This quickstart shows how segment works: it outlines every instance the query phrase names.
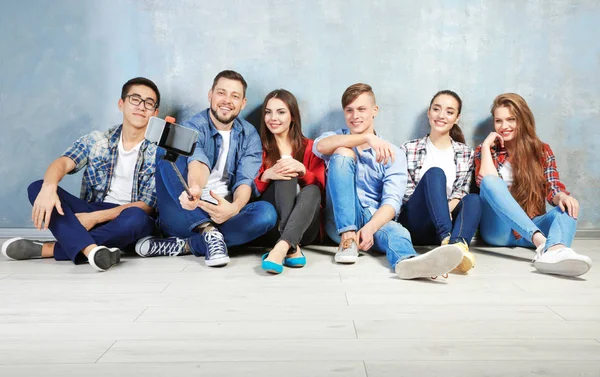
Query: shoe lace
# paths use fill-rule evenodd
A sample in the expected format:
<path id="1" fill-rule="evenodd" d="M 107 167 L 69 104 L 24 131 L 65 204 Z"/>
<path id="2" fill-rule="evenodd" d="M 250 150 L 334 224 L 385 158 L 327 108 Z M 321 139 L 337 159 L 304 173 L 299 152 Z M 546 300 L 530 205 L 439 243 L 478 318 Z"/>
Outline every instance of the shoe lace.
<path id="1" fill-rule="evenodd" d="M 448 273 L 443 274 L 441 275 L 444 279 L 448 279 L 448 275 L 449 277 Z M 432 276 L 431 279 L 433 280 L 437 279 L 438 276 Z"/>
<path id="2" fill-rule="evenodd" d="M 169 239 L 162 240 L 153 242 L 148 253 L 148 256 L 164 255 L 169 256 L 176 256 L 180 254 L 184 250 L 185 244 L 185 240 L 179 238 Z"/>
<path id="3" fill-rule="evenodd" d="M 225 254 L 225 245 L 224 241 L 223 236 L 220 232 L 216 231 L 209 231 L 204 233 L 204 239 L 207 244 L 209 258 L 217 254 Z"/>
<path id="4" fill-rule="evenodd" d="M 346 249 L 351 247 L 354 240 L 352 238 L 348 238 L 342 242 L 342 249 Z"/>

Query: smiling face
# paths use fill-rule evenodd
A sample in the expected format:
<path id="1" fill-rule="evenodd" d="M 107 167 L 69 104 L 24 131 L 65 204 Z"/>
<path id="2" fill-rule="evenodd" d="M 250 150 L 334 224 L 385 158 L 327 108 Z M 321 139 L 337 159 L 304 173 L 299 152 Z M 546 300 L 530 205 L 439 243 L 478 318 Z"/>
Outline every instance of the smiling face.
<path id="1" fill-rule="evenodd" d="M 228 125 L 237 117 L 246 104 L 246 99 L 244 96 L 244 90 L 243 85 L 240 81 L 224 78 L 220 78 L 213 89 L 210 90 L 208 96 L 210 104 L 210 110 L 215 122 L 215 120 L 219 122 L 223 125 Z"/>
<path id="2" fill-rule="evenodd" d="M 347 126 L 353 134 L 373 133 L 373 125 L 374 119 L 378 112 L 378 107 L 375 103 L 374 97 L 369 93 L 362 93 L 352 102 L 345 106 L 344 110 L 344 114 Z"/>
<path id="3" fill-rule="evenodd" d="M 289 131 L 292 120 L 292 115 L 287 105 L 279 98 L 270 98 L 265 107 L 265 111 L 264 120 L 267 127 L 272 134 L 277 135 L 286 135 Z"/>
<path id="4" fill-rule="evenodd" d="M 120 99 L 118 103 L 119 110 L 123 113 L 123 123 L 124 127 L 133 127 L 137 129 L 144 129 L 148 124 L 150 117 L 158 115 L 158 109 L 146 109 L 146 103 L 156 103 L 157 99 L 157 96 L 153 89 L 144 85 L 132 85 L 127 93 L 125 99 Z M 134 97 L 134 102 L 138 102 L 135 99 L 141 99 L 147 102 L 140 101 L 139 105 L 133 105 L 130 100 L 130 97 Z"/>
<path id="5" fill-rule="evenodd" d="M 445 94 L 441 94 L 434 98 L 427 113 L 432 134 L 444 135 L 448 135 L 453 125 L 457 124 L 460 118 L 459 109 L 460 105 L 456 99 L 450 95 Z"/>
<path id="6" fill-rule="evenodd" d="M 496 132 L 502 136 L 505 142 L 511 142 L 515 140 L 517 132 L 518 124 L 516 116 L 512 112 L 508 107 L 504 106 L 500 106 L 495 109 L 493 114 L 494 120 L 494 127 Z"/>

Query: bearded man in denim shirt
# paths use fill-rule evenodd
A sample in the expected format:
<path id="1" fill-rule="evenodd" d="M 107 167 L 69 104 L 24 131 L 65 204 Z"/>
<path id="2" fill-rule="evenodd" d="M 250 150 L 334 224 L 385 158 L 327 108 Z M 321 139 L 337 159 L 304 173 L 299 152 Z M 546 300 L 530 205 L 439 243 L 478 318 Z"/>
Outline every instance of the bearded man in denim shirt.
<path id="1" fill-rule="evenodd" d="M 182 125 L 197 130 L 199 135 L 194 154 L 188 158 L 180 156 L 175 163 L 186 178 L 193 198 L 189 198 L 171 165 L 162 159 L 164 151 L 157 151 L 157 187 L 159 222 L 161 230 L 170 237 L 165 239 L 150 237 L 137 241 L 136 252 L 143 257 L 183 255 L 190 252 L 197 256 L 204 256 L 206 265 L 212 267 L 226 265 L 229 261 L 227 246 L 242 245 L 262 235 L 275 226 L 278 215 L 273 206 L 265 201 L 248 202 L 257 192 L 254 181 L 262 162 L 262 146 L 258 132 L 250 123 L 237 116 L 246 104 L 246 81 L 239 73 L 225 69 L 217 75 L 208 94 L 210 107 L 194 116 Z"/>

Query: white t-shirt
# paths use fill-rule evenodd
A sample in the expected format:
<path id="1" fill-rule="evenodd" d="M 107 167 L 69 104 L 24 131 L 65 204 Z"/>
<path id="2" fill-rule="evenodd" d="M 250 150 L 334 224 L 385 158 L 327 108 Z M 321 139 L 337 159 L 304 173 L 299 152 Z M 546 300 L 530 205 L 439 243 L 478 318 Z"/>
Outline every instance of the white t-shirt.
<path id="1" fill-rule="evenodd" d="M 513 182 L 513 172 L 512 165 L 507 161 L 506 161 L 499 170 L 500 174 L 501 174 L 502 178 L 508 187 L 511 187 Z"/>
<path id="2" fill-rule="evenodd" d="M 210 191 L 212 191 L 224 198 L 230 195 L 231 193 L 228 189 L 227 182 L 228 184 L 228 174 L 225 170 L 229 150 L 231 130 L 227 131 L 218 130 L 223 140 L 221 148 L 218 152 L 218 158 L 215 166 L 209 176 L 207 183 L 202 192 L 201 199 L 211 202 L 216 203 L 215 199 L 210 195 Z"/>
<path id="3" fill-rule="evenodd" d="M 433 167 L 439 167 L 444 171 L 446 178 L 446 188 L 447 198 L 450 198 L 456 175 L 455 154 L 452 146 L 443 150 L 437 148 L 431 141 L 428 136 L 426 144 L 426 155 L 418 177 L 419 181 L 422 178 L 426 171 Z"/>
<path id="4" fill-rule="evenodd" d="M 131 203 L 135 167 L 137 162 L 140 147 L 143 142 L 143 140 L 127 152 L 123 147 L 122 134 L 118 144 L 118 153 L 113 173 L 108 192 L 104 200 L 104 202 L 112 203 L 120 205 Z"/>

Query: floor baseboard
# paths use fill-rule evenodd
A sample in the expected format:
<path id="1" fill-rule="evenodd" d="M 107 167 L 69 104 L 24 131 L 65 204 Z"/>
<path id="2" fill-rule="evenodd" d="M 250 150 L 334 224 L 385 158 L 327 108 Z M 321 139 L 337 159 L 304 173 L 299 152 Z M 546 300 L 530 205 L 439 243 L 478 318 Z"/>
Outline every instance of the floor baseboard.
<path id="1" fill-rule="evenodd" d="M 43 240 L 50 240 L 55 239 L 49 230 L 39 231 L 34 228 L 0 228 L 0 239 L 4 239 L 16 237 L 20 237 L 27 238 Z M 582 229 L 576 231 L 575 239 L 600 239 L 600 229 Z M 477 241 L 479 239 L 478 234 L 476 234 L 473 241 Z"/>

